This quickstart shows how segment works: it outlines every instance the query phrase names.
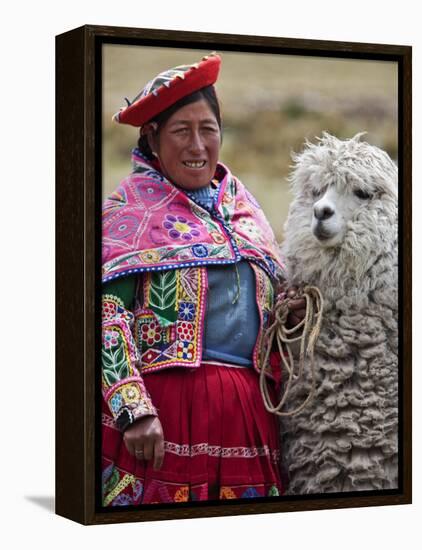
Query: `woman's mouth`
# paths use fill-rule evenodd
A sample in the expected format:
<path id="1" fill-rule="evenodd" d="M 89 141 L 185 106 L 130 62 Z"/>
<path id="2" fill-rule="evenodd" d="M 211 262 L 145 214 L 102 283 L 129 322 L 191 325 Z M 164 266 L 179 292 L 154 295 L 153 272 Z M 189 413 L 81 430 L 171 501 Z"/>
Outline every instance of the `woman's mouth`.
<path id="1" fill-rule="evenodd" d="M 186 167 L 194 169 L 199 169 L 205 166 L 206 162 L 207 161 L 203 160 L 201 161 L 183 161 L 183 163 Z"/>

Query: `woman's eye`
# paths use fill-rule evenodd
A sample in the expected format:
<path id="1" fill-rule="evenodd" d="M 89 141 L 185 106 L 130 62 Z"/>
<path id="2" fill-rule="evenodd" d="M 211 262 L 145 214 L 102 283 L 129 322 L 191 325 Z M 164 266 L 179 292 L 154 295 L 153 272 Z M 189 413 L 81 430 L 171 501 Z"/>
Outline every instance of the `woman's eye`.
<path id="1" fill-rule="evenodd" d="M 216 128 L 212 127 L 204 127 L 203 130 L 204 132 L 209 133 L 213 133 L 217 131 Z"/>
<path id="2" fill-rule="evenodd" d="M 363 200 L 366 200 L 371 198 L 372 196 L 371 194 L 361 189 L 355 189 L 354 191 L 354 195 L 359 198 Z"/>

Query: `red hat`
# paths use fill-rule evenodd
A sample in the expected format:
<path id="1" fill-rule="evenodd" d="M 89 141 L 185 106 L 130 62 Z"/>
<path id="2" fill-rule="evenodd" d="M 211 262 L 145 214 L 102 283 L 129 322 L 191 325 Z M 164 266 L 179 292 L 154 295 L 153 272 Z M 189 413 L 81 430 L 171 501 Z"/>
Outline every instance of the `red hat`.
<path id="1" fill-rule="evenodd" d="M 127 124 L 138 127 L 144 124 L 182 98 L 204 87 L 216 83 L 221 63 L 221 57 L 214 52 L 202 58 L 200 62 L 195 64 L 179 66 L 161 73 L 148 83 L 131 103 L 127 100 L 128 105 L 113 116 L 113 120 L 123 124 Z"/>

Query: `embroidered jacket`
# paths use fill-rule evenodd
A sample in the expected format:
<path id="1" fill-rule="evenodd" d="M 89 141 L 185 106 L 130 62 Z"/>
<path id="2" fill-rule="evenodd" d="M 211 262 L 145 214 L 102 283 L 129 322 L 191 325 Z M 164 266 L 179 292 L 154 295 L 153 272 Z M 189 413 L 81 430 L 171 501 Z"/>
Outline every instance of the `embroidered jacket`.
<path id="1" fill-rule="evenodd" d="M 157 414 L 144 386 L 141 374 L 165 368 L 180 367 L 196 368 L 200 366 L 202 355 L 202 337 L 207 291 L 207 265 L 232 264 L 243 259 L 249 260 L 255 273 L 257 306 L 260 318 L 260 328 L 253 354 L 253 363 L 256 370 L 260 368 L 260 351 L 263 347 L 262 339 L 273 307 L 274 283 L 284 275 L 273 233 L 257 202 L 241 183 L 222 164 L 218 165 L 216 175 L 219 190 L 215 193 L 213 208 L 209 209 L 184 191 L 177 188 L 163 177 L 161 173 L 135 150 L 133 154 L 134 171 L 105 202 L 103 213 L 103 283 L 139 273 L 137 296 L 132 312 L 119 297 L 108 295 L 103 296 L 103 394 L 115 418 L 117 426 L 124 429 L 137 418 L 149 414 Z"/>

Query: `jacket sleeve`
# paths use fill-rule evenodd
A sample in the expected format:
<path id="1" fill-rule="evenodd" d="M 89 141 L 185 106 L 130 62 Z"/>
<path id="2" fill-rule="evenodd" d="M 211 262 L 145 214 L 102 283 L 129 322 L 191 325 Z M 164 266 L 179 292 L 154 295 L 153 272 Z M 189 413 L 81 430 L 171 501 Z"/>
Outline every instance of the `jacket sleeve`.
<path id="1" fill-rule="evenodd" d="M 125 277 L 119 280 L 104 285 L 102 299 L 102 390 L 103 396 L 112 414 L 117 428 L 123 431 L 141 417 L 152 415 L 156 416 L 157 412 L 145 387 L 143 379 L 140 374 L 140 361 L 133 335 L 134 316 L 131 310 L 135 295 L 136 283 L 136 277 Z"/>

